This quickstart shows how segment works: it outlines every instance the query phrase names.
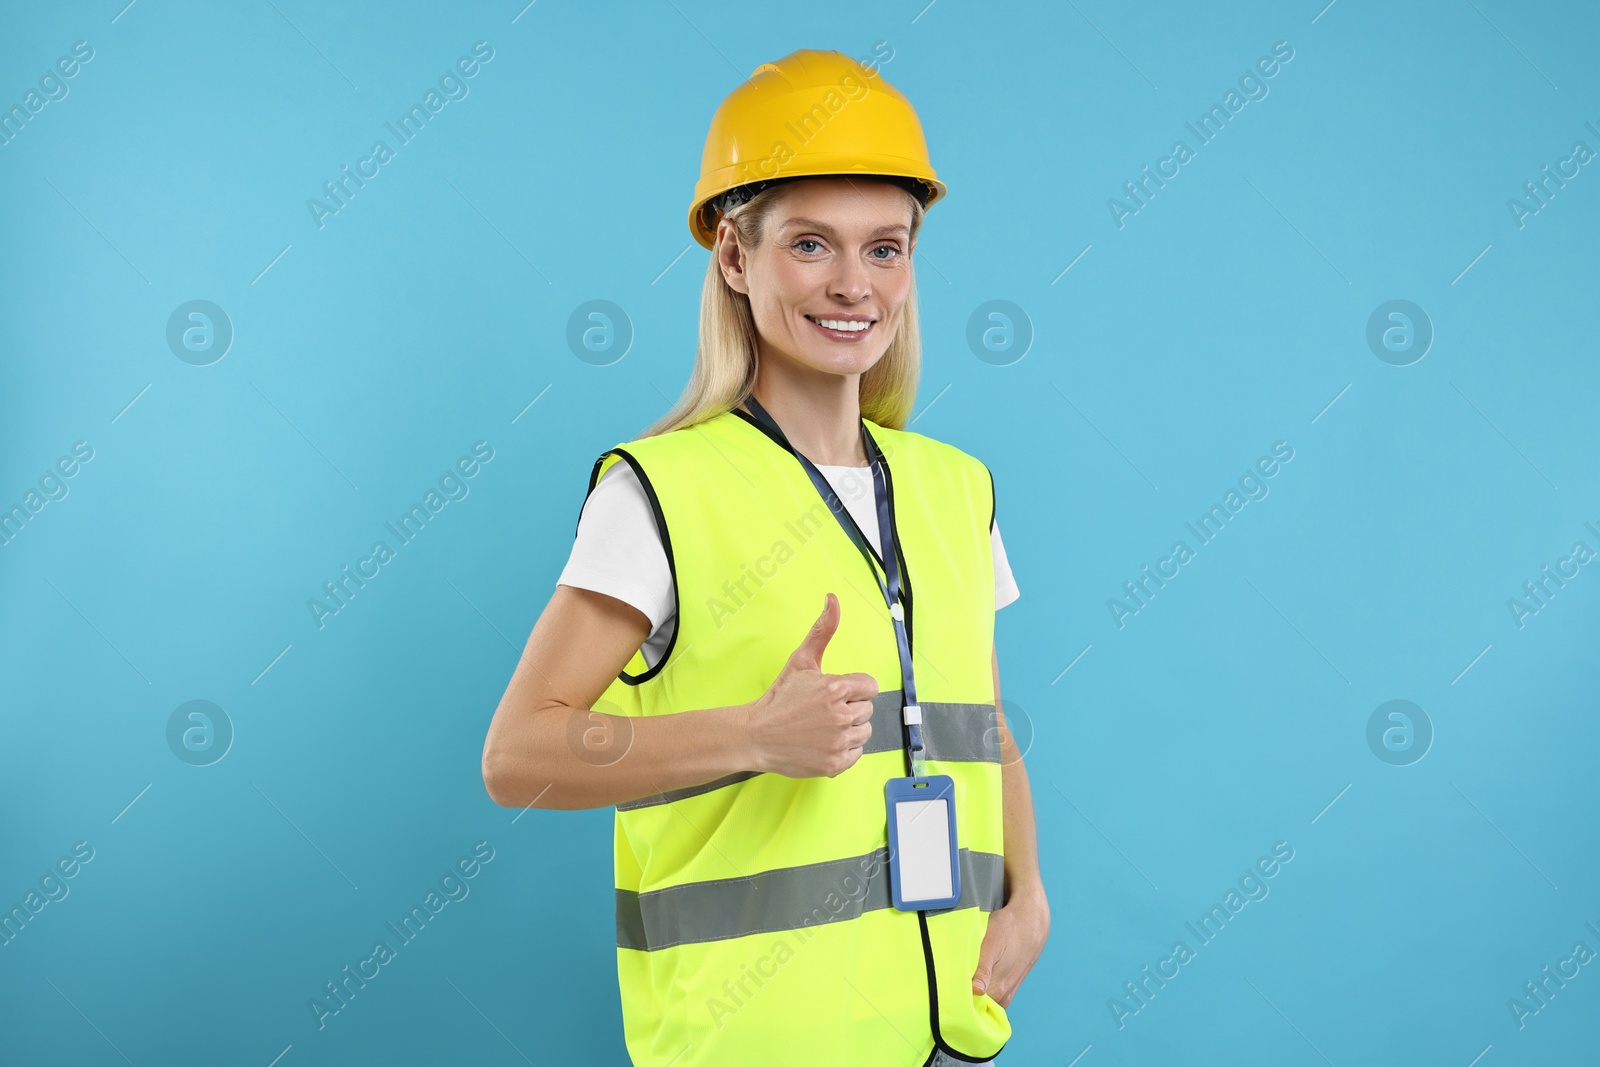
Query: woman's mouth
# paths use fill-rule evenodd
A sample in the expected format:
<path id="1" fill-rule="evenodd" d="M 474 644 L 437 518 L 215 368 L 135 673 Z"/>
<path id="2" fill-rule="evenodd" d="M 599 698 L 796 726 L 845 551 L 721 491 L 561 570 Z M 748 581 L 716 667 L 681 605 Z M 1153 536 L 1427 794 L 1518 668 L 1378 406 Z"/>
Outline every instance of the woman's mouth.
<path id="1" fill-rule="evenodd" d="M 808 316 L 804 317 L 825 337 L 831 340 L 849 343 L 859 342 L 865 338 L 876 324 L 876 320 L 855 320 Z"/>

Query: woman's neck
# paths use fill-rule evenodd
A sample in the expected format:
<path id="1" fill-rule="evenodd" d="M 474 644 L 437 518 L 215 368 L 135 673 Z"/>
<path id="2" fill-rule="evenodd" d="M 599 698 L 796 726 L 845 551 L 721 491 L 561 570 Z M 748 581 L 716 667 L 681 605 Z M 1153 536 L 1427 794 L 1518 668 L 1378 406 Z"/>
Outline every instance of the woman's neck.
<path id="1" fill-rule="evenodd" d="M 779 359 L 762 359 L 752 393 L 779 425 L 792 446 L 813 463 L 822 466 L 866 466 L 870 463 L 861 438 L 859 395 L 859 374 L 837 375 L 784 365 Z"/>

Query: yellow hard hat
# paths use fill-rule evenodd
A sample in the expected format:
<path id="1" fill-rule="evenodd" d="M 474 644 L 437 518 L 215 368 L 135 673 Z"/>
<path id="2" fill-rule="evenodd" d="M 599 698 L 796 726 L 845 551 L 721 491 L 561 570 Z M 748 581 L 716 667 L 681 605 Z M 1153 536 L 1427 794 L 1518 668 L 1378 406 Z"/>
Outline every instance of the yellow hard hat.
<path id="1" fill-rule="evenodd" d="M 711 122 L 689 216 L 690 231 L 702 246 L 711 249 L 720 213 L 774 183 L 803 177 L 838 176 L 879 176 L 903 185 L 928 207 L 947 192 L 931 165 L 921 125 L 911 103 L 878 72 L 836 51 L 799 50 L 775 62 L 762 64 L 721 103 Z"/>

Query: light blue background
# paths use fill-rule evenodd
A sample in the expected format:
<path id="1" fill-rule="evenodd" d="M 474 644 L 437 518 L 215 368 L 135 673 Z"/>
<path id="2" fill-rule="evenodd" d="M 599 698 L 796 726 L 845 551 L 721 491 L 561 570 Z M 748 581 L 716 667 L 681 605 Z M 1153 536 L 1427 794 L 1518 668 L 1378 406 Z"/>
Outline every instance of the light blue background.
<path id="1" fill-rule="evenodd" d="M 0 553 L 4 695 L 0 900 L 9 908 L 81 839 L 96 855 L 0 954 L 0 1059 L 6 1062 L 624 1064 L 613 954 L 610 811 L 513 813 L 487 800 L 478 767 L 486 724 L 565 558 L 593 459 L 653 421 L 680 391 L 692 359 L 704 250 L 690 243 L 684 217 L 713 108 L 754 66 L 802 47 L 893 51 L 881 72 L 918 107 L 948 199 L 932 208 L 917 253 L 926 352 L 916 428 L 986 460 L 1022 598 L 997 618 L 1003 690 L 1027 753 L 1054 930 L 1015 1003 L 1005 1064 L 1544 1064 L 1588 1062 L 1600 1037 L 1600 964 L 1590 963 L 1519 1030 L 1506 1002 L 1600 927 L 1596 700 L 1600 573 L 1592 563 L 1519 629 L 1506 603 L 1581 540 L 1600 550 L 1595 294 L 1600 172 L 1590 163 L 1519 229 L 1506 203 L 1581 140 L 1600 151 L 1594 8 L 1507 3 L 1110 4 L 824 3 L 784 14 L 738 3 L 348 5 L 111 3 L 8 6 L 0 49 L 0 105 L 10 108 L 80 39 L 95 55 L 0 153 L 0 502 L 9 509 L 80 439 L 95 455 Z M 320 630 L 305 605 L 480 440 L 495 456 L 409 546 Z M 306 1004 L 481 840 L 495 859 L 321 1031 Z M 480 39 L 495 57 L 320 230 L 305 204 Z M 1122 629 L 1106 605 L 1279 440 L 1295 458 Z M 1121 1029 L 1107 1006 L 1280 840 L 1296 851 L 1268 887 Z M 1106 206 L 1280 40 L 1295 56 L 1121 229 Z M 197 769 L 168 750 L 168 717 L 195 698 L 222 706 L 237 732 L 225 759 Z M 1394 367 L 1367 347 L 1367 318 L 1392 298 L 1423 307 L 1437 334 L 1421 361 Z M 1390 699 L 1415 701 L 1437 733 L 1420 763 L 1390 766 L 1367 746 L 1368 717 Z M 194 298 L 220 304 L 236 332 L 224 359 L 193 367 L 167 347 L 168 316 Z M 567 347 L 568 316 L 595 298 L 623 307 L 635 336 L 624 359 L 598 367 Z M 1025 358 L 997 367 L 968 348 L 968 318 L 997 298 L 1023 308 L 1034 337 Z"/>

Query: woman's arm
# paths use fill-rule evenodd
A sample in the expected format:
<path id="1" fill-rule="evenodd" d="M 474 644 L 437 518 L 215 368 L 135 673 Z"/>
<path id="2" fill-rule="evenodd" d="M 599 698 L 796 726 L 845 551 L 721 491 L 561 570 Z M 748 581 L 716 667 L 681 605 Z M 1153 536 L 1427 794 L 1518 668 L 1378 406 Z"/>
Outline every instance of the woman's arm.
<path id="1" fill-rule="evenodd" d="M 490 797 L 500 806 L 578 809 L 601 807 L 704 782 L 753 766 L 747 731 L 741 728 L 744 706 L 707 709 L 662 716 L 630 717 L 589 710 L 650 634 L 650 619 L 637 609 L 608 595 L 559 584 L 534 628 L 491 722 L 483 752 L 482 773 Z"/>
<path id="2" fill-rule="evenodd" d="M 867 674 L 822 674 L 820 658 L 839 621 L 838 599 L 828 593 L 823 614 L 804 637 L 766 693 L 746 704 L 638 717 L 603 713 L 592 706 L 650 634 L 647 615 L 615 597 L 559 584 L 535 626 L 490 725 L 482 758 L 482 773 L 490 798 L 502 806 L 577 809 L 604 807 L 713 780 L 739 771 L 774 772 L 793 777 L 834 776 L 855 763 L 871 734 L 872 698 L 878 691 L 876 681 Z"/>
<path id="3" fill-rule="evenodd" d="M 1005 898 L 1003 906 L 991 913 L 973 978 L 974 993 L 986 993 L 1004 1008 L 1009 1006 L 1017 990 L 1041 953 L 1050 929 L 1050 914 L 1039 866 L 1031 794 L 1021 754 L 1006 725 L 1001 706 L 997 652 L 992 654 L 995 689 L 995 705 L 1001 728 L 1003 791 Z"/>
<path id="4" fill-rule="evenodd" d="M 1040 904 L 1044 899 L 1044 888 L 1038 860 L 1035 824 L 1030 786 L 1022 755 L 1004 717 L 1001 705 L 997 649 L 992 654 L 996 713 L 1000 728 L 1003 784 L 1003 795 L 1006 904 L 1019 897 L 1035 897 Z"/>

